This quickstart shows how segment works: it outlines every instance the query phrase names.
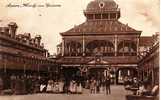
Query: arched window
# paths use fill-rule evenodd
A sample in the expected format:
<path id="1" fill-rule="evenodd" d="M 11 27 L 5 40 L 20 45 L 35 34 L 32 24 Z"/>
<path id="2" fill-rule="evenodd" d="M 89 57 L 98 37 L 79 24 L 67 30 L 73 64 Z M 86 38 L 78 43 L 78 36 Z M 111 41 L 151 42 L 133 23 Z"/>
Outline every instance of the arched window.
<path id="1" fill-rule="evenodd" d="M 95 19 L 101 19 L 101 14 L 95 14 Z"/>
<path id="2" fill-rule="evenodd" d="M 116 19 L 116 13 L 110 13 L 110 19 Z"/>
<path id="3" fill-rule="evenodd" d="M 109 14 L 107 13 L 103 14 L 102 13 L 102 18 L 105 19 L 109 19 L 108 15 L 109 17 Z"/>
<path id="4" fill-rule="evenodd" d="M 93 16 L 95 15 L 91 14 L 88 14 L 87 17 L 87 19 L 93 19 L 94 17 Z"/>
<path id="5" fill-rule="evenodd" d="M 81 44 L 79 42 L 73 41 L 71 41 L 67 43 L 65 49 L 65 55 L 68 56 L 81 56 L 82 52 Z"/>
<path id="6" fill-rule="evenodd" d="M 118 46 L 118 55 L 120 56 L 124 55 L 127 56 L 131 56 L 129 55 L 134 56 L 135 56 L 137 51 L 137 47 L 135 43 L 133 41 L 127 40 L 123 40 L 125 41 L 121 41 Z"/>
<path id="7" fill-rule="evenodd" d="M 104 56 L 113 56 L 114 54 L 114 48 L 113 44 L 109 41 L 101 40 L 95 40 L 90 42 L 89 42 L 86 47 L 86 54 L 89 56 L 96 55 L 98 53 L 102 54 Z"/>

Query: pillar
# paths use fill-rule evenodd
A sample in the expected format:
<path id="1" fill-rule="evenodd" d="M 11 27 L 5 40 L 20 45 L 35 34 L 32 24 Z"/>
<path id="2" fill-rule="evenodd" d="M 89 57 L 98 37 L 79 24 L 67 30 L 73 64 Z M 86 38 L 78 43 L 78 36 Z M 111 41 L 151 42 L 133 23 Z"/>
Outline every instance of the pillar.
<path id="1" fill-rule="evenodd" d="M 82 44 L 83 48 L 82 46 L 83 50 L 83 56 L 85 56 L 85 43 L 84 32 L 83 34 L 83 39 L 82 40 L 83 44 L 82 42 L 83 46 Z"/>
<path id="2" fill-rule="evenodd" d="M 40 69 L 39 63 L 38 65 L 38 70 L 37 68 L 38 72 L 38 76 L 39 75 Z"/>
<path id="3" fill-rule="evenodd" d="M 139 54 L 139 37 L 137 37 L 137 57 Z"/>
<path id="4" fill-rule="evenodd" d="M 105 52 L 107 55 L 107 44 L 105 47 Z"/>
<path id="5" fill-rule="evenodd" d="M 95 19 L 95 14 L 93 14 L 93 19 Z"/>
<path id="6" fill-rule="evenodd" d="M 64 56 L 64 53 L 65 49 L 64 51 L 65 47 L 65 42 L 63 37 L 62 42 L 62 56 Z"/>
<path id="7" fill-rule="evenodd" d="M 108 18 L 110 21 L 110 13 L 108 13 Z"/>
<path id="8" fill-rule="evenodd" d="M 117 56 L 117 36 L 116 34 L 114 39 L 115 43 L 115 56 Z"/>
<path id="9" fill-rule="evenodd" d="M 114 76 L 115 74 L 114 85 L 118 84 L 117 83 L 117 75 L 118 77 L 117 72 L 117 68 L 116 67 L 112 67 L 114 68 Z"/>
<path id="10" fill-rule="evenodd" d="M 8 72 L 7 71 L 7 57 L 5 57 L 4 60 L 4 73 Z"/>
<path id="11" fill-rule="evenodd" d="M 155 62 L 154 64 L 154 58 L 153 61 L 151 63 L 152 77 L 152 86 L 156 85 L 155 84 L 155 80 L 154 71 L 154 66 Z"/>
<path id="12" fill-rule="evenodd" d="M 75 44 L 74 47 L 74 52 L 75 54 L 73 55 L 77 56 L 77 44 Z"/>
<path id="13" fill-rule="evenodd" d="M 103 54 L 107 53 L 105 51 L 105 49 L 106 45 L 104 46 L 103 47 Z"/>
<path id="14" fill-rule="evenodd" d="M 24 76 L 26 73 L 26 64 L 24 64 Z"/>
<path id="15" fill-rule="evenodd" d="M 132 44 L 131 41 L 128 48 L 130 55 L 132 55 L 131 47 L 132 49 Z"/>
<path id="16" fill-rule="evenodd" d="M 116 20 L 118 17 L 118 13 L 116 13 Z"/>
<path id="17" fill-rule="evenodd" d="M 92 20 L 95 19 L 94 14 L 92 14 Z"/>
<path id="18" fill-rule="evenodd" d="M 128 73 L 127 73 L 129 77 L 130 75 L 130 70 L 128 68 Z"/>
<path id="19" fill-rule="evenodd" d="M 71 45 L 69 43 L 69 47 L 67 48 L 69 48 L 68 55 L 71 56 Z"/>
<path id="20" fill-rule="evenodd" d="M 123 57 L 124 55 L 124 51 L 125 45 L 125 41 L 123 39 Z"/>
<path id="21" fill-rule="evenodd" d="M 118 70 L 118 78 L 117 76 L 118 80 L 118 84 L 121 76 L 121 70 Z"/>

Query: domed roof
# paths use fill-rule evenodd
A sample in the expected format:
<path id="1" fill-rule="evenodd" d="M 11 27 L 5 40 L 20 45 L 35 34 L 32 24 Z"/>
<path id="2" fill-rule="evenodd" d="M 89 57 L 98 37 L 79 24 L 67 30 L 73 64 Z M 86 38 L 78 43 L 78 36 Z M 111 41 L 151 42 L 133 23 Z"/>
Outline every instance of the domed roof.
<path id="1" fill-rule="evenodd" d="M 96 0 L 92 1 L 87 5 L 86 12 L 90 12 L 103 11 L 116 11 L 118 8 L 118 6 L 114 0 Z"/>

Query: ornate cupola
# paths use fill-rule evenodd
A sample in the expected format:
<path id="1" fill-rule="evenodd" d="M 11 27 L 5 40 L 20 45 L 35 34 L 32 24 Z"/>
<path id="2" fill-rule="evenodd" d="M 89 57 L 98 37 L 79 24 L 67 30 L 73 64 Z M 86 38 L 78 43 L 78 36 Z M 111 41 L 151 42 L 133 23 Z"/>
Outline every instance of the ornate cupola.
<path id="1" fill-rule="evenodd" d="M 118 20 L 120 17 L 120 8 L 119 10 L 118 6 L 114 0 L 95 0 L 91 2 L 87 5 L 86 11 L 85 9 L 84 13 L 85 17 L 86 15 L 87 21 L 92 20 Z"/>

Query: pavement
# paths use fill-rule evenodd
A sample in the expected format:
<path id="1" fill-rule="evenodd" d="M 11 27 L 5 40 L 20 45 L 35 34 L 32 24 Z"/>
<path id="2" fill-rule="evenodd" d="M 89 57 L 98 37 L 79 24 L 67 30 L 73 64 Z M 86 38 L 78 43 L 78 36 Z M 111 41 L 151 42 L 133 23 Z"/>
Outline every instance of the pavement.
<path id="1" fill-rule="evenodd" d="M 111 94 L 109 95 L 104 94 L 106 93 L 98 94 L 90 94 L 89 90 L 85 89 L 83 90 L 83 94 L 49 94 L 45 93 L 26 95 L 16 95 L 6 96 L 6 95 L 4 96 L 0 96 L 0 100 L 125 100 L 125 96 L 127 93 L 127 91 L 125 91 L 124 87 L 120 85 L 115 85 L 111 86 Z"/>

